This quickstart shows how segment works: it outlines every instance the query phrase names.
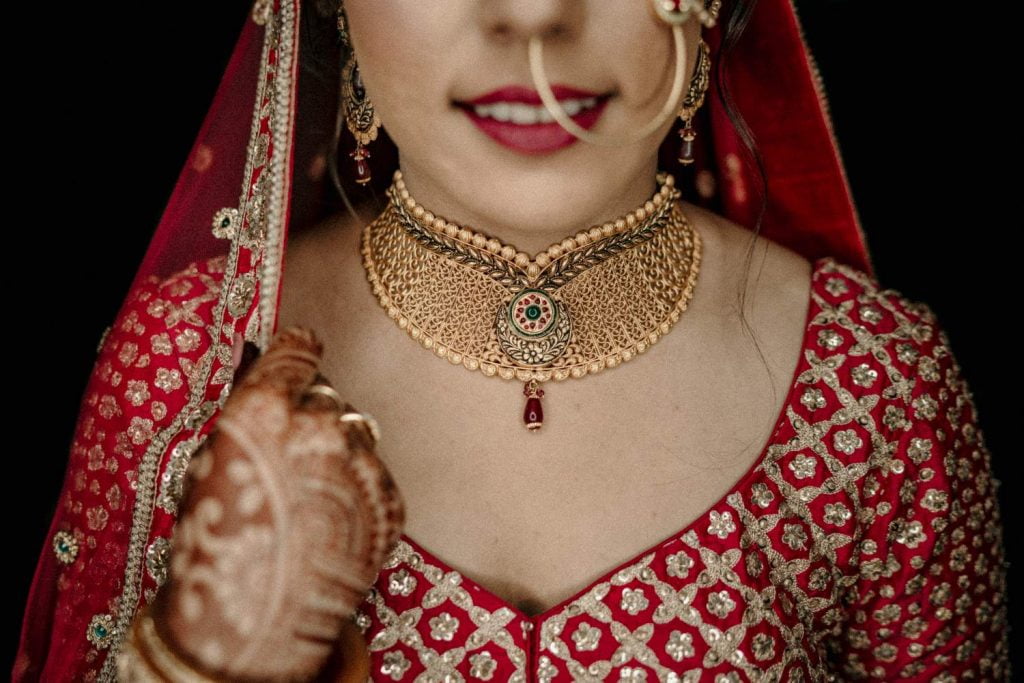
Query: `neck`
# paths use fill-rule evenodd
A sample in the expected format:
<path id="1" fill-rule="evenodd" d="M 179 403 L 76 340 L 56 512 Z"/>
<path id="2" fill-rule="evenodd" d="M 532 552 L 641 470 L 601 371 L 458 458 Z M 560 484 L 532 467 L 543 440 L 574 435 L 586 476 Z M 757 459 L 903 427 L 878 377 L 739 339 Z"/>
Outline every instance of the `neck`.
<path id="1" fill-rule="evenodd" d="M 404 182 L 412 197 L 427 210 L 449 221 L 496 239 L 532 256 L 567 238 L 642 207 L 659 188 L 656 180 L 657 158 L 645 166 L 646 172 L 632 174 L 626 182 L 597 201 L 586 206 L 585 210 L 577 210 L 578 202 L 567 201 L 546 211 L 529 205 L 529 198 L 503 197 L 503 200 L 522 203 L 491 212 L 482 202 L 471 205 L 412 162 L 402 161 L 401 169 Z"/>

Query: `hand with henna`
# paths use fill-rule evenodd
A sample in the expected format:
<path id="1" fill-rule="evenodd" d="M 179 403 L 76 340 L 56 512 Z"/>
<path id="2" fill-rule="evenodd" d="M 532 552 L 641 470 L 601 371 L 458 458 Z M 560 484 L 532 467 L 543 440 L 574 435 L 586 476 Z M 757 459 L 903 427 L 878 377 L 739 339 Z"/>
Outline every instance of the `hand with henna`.
<path id="1" fill-rule="evenodd" d="M 179 661 L 214 680 L 290 681 L 365 681 L 369 672 L 364 640 L 350 617 L 366 595 L 404 525 L 404 507 L 396 485 L 375 453 L 376 425 L 340 398 L 318 371 L 323 347 L 309 328 L 289 327 L 280 332 L 264 354 L 242 358 L 236 346 L 236 380 L 205 444 L 189 464 L 171 547 L 169 578 L 147 609 L 152 618 L 147 625 Z M 122 675 L 123 680 L 154 680 L 138 673 L 132 660 L 159 660 L 147 643 L 152 637 L 139 638 L 137 614 Z"/>

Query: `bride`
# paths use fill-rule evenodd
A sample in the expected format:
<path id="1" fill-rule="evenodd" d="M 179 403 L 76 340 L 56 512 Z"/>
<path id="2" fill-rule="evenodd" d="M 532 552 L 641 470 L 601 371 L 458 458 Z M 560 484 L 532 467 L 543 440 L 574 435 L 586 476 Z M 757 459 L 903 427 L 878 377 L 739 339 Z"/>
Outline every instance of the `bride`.
<path id="1" fill-rule="evenodd" d="M 66 483 L 31 590 L 14 680 L 695 680 L 1008 679 L 1002 527 L 990 462 L 970 396 L 941 326 L 928 307 L 878 283 L 851 198 L 818 74 L 790 0 L 577 2 L 391 3 L 258 0 L 243 29 L 224 79 L 124 305 L 102 342 L 70 453 Z"/>

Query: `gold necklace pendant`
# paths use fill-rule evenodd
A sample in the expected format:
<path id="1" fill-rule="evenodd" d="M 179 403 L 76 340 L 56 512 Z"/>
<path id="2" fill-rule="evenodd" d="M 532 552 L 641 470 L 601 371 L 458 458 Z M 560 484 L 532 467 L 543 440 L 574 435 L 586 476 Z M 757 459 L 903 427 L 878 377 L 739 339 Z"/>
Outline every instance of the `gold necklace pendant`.
<path id="1" fill-rule="evenodd" d="M 496 316 L 495 327 L 501 348 L 510 359 L 522 365 L 531 366 L 547 365 L 563 354 L 571 338 L 571 321 L 563 303 L 540 288 L 528 287 L 513 295 L 511 301 L 499 307 Z"/>
<path id="2" fill-rule="evenodd" d="M 644 352 L 671 328 L 691 300 L 702 256 L 700 235 L 681 212 L 673 176 L 658 172 L 659 189 L 643 206 L 610 222 L 578 232 L 533 257 L 487 235 L 438 217 L 412 199 L 398 170 L 388 191 L 389 206 L 363 230 L 361 248 L 366 275 L 381 306 L 411 337 L 450 362 L 492 376 L 522 381 L 526 404 L 522 419 L 531 432 L 543 425 L 542 382 L 583 376 L 616 366 Z"/>

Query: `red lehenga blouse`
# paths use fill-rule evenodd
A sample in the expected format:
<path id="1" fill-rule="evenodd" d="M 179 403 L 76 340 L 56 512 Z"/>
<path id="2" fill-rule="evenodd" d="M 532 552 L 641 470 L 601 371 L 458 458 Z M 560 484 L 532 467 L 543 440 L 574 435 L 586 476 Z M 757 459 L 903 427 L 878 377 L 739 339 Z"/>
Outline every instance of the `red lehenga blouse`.
<path id="1" fill-rule="evenodd" d="M 364 633 L 376 681 L 797 681 L 810 680 L 1009 681 L 1004 549 L 995 480 L 971 396 L 942 329 L 928 306 L 881 287 L 870 270 L 870 259 L 833 132 L 820 75 L 806 46 L 793 0 L 759 0 L 732 58 L 722 62 L 735 101 L 757 142 L 770 188 L 759 220 L 757 168 L 743 162 L 745 145 L 720 99 L 712 96 L 698 113 L 697 170 L 684 196 L 812 260 L 814 278 L 801 357 L 772 436 L 752 466 L 722 499 L 670 537 L 606 572 L 560 604 L 532 618 L 467 578 L 406 535 L 399 540 L 354 618 Z M 257 0 L 239 35 L 230 63 L 126 300 L 104 338 L 82 400 L 62 491 L 31 586 L 13 673 L 13 681 L 114 681 L 116 654 L 139 607 L 152 601 L 167 575 L 170 543 L 186 467 L 209 433 L 233 379 L 232 342 L 241 336 L 265 350 L 274 329 L 285 237 L 332 214 L 325 197 L 324 150 L 333 127 L 339 54 L 316 59 L 326 76 L 308 78 L 300 48 L 306 36 L 335 33 L 334 18 L 306 10 L 324 4 L 297 0 Z M 716 55 L 723 36 L 718 27 L 704 33 Z"/>
<path id="2" fill-rule="evenodd" d="M 404 534 L 355 617 L 370 644 L 372 681 L 661 681 L 692 682 L 882 680 L 946 681 L 1000 680 L 1007 675 L 1005 572 L 996 486 L 969 392 L 942 329 L 926 304 L 910 301 L 856 269 L 828 257 L 815 260 L 801 358 L 771 437 L 754 463 L 722 499 L 674 534 L 615 567 L 544 613 L 531 617 L 462 574 Z"/>
<path id="3" fill-rule="evenodd" d="M 722 499 L 670 537 L 620 564 L 545 613 L 529 617 L 403 534 L 354 617 L 366 638 L 373 681 L 652 681 L 1007 680 L 1006 567 L 995 480 L 972 400 L 944 332 L 927 305 L 903 297 L 852 266 L 826 256 L 815 261 L 801 357 L 771 438 L 750 468 Z M 217 405 L 212 394 L 193 418 L 202 428 L 170 445 L 155 472 L 139 465 L 151 440 L 185 404 L 194 369 L 205 362 L 221 369 L 220 386 L 230 379 L 230 358 L 223 358 L 201 330 L 209 323 L 226 262 L 220 257 L 198 261 L 169 279 L 145 281 L 103 340 L 73 443 L 62 504 L 69 514 L 56 516 L 32 586 L 14 673 L 14 680 L 94 680 L 113 640 L 125 563 L 143 562 L 141 593 L 148 603 L 167 576 L 169 543 L 185 464 L 215 421 Z M 144 551 L 132 557 L 131 518 L 150 508 L 129 503 L 145 478 L 155 478 L 152 532 Z"/>

